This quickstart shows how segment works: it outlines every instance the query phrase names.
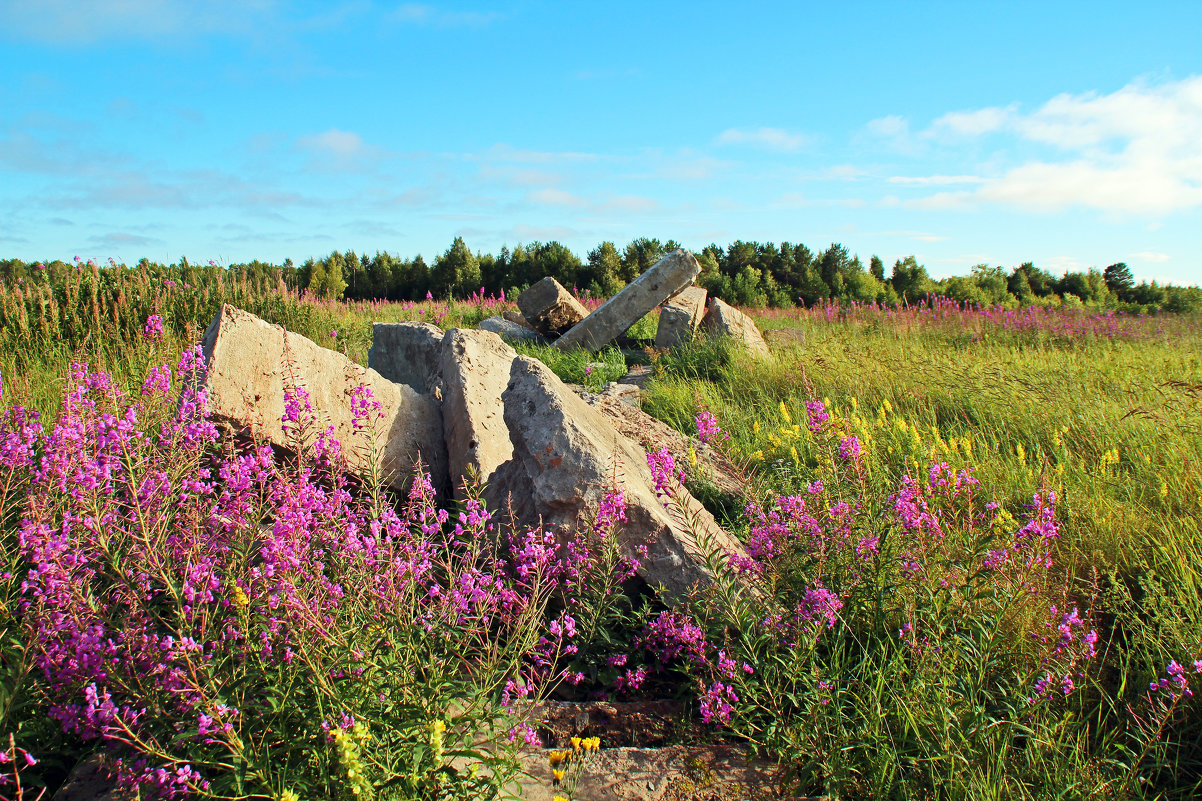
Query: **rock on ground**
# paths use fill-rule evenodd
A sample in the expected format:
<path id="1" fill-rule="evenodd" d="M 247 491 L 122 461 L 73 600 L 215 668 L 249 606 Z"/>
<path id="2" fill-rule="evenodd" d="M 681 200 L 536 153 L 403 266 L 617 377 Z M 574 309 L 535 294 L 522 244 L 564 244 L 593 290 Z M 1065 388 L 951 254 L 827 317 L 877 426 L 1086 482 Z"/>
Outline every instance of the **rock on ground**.
<path id="1" fill-rule="evenodd" d="M 685 289 L 665 303 L 660 313 L 655 342 L 655 347 L 660 349 L 677 347 L 690 341 L 698 329 L 705 314 L 707 293 L 700 287 L 692 286 Z"/>
<path id="2" fill-rule="evenodd" d="M 576 325 L 588 315 L 588 310 L 569 292 L 552 277 L 548 276 L 537 282 L 519 295 L 516 301 L 523 316 L 538 332 L 551 339 L 555 339 Z"/>
<path id="3" fill-rule="evenodd" d="M 494 316 L 481 321 L 478 325 L 478 329 L 492 332 L 510 340 L 547 344 L 546 338 L 532 328 L 526 327 L 502 317 Z"/>
<path id="4" fill-rule="evenodd" d="M 700 272 L 700 265 L 690 252 L 681 247 L 671 252 L 555 341 L 556 348 L 584 347 L 594 351 L 600 349 L 630 328 L 637 321 L 661 303 L 691 284 Z"/>
<path id="5" fill-rule="evenodd" d="M 587 756 L 574 796 L 592 801 L 742 801 L 780 798 L 780 773 L 773 764 L 750 760 L 746 749 L 733 746 L 678 746 L 660 748 L 604 748 Z M 522 753 L 522 761 L 530 776 L 522 780 L 521 796 L 528 801 L 550 801 L 563 791 L 554 786 L 549 760 L 550 750 Z"/>
<path id="6" fill-rule="evenodd" d="M 730 337 L 743 344 L 752 354 L 769 357 L 770 353 L 766 342 L 751 318 L 717 298 L 711 298 L 708 309 L 702 322 L 702 328 L 711 336 L 723 336 Z"/>
<path id="7" fill-rule="evenodd" d="M 390 381 L 407 385 L 419 392 L 440 397 L 438 374 L 434 364 L 434 355 L 444 335 L 443 330 L 430 323 L 406 322 L 402 323 L 373 323 L 373 340 L 368 355 L 369 366 Z"/>
<path id="8" fill-rule="evenodd" d="M 308 394 L 320 430 L 331 424 L 352 472 L 367 476 L 375 468 L 388 487 L 406 487 L 419 459 L 428 467 L 436 489 L 446 489 L 447 457 L 441 434 L 442 424 L 437 403 L 407 385 L 395 383 L 375 371 L 361 367 L 344 356 L 232 306 L 224 305 L 206 332 L 202 343 L 208 371 L 204 382 L 213 421 L 230 429 L 259 436 L 277 446 L 289 449 L 296 444 L 284 430 L 285 392 L 301 386 Z M 368 388 L 381 407 L 382 419 L 372 421 L 373 446 L 370 435 L 354 430 L 351 402 L 354 389 L 360 385 Z M 316 437 L 317 430 L 306 432 L 309 444 Z"/>

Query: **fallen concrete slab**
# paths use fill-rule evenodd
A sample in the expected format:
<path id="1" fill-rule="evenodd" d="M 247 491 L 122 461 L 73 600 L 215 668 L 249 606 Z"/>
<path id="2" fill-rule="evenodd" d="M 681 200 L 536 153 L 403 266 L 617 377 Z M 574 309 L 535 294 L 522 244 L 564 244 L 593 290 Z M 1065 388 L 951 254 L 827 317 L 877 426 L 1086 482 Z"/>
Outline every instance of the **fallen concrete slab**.
<path id="1" fill-rule="evenodd" d="M 547 276 L 534 284 L 518 296 L 517 303 L 526 321 L 538 331 L 550 339 L 555 339 L 576 325 L 588 315 L 588 310 L 567 290 L 552 277 Z"/>
<path id="2" fill-rule="evenodd" d="M 447 456 L 443 441 L 441 414 L 435 401 L 406 384 L 395 383 L 374 370 L 360 366 L 342 355 L 230 305 L 224 305 L 205 333 L 203 347 L 208 371 L 205 381 L 211 418 L 226 428 L 264 438 L 274 445 L 288 449 L 298 444 L 284 426 L 285 390 L 305 389 L 317 420 L 313 430 L 303 432 L 306 446 L 312 443 L 319 430 L 331 425 L 351 471 L 365 476 L 376 470 L 386 485 L 397 489 L 407 486 L 419 459 L 426 465 L 436 489 L 445 491 L 447 484 Z M 359 385 L 369 389 L 375 401 L 381 404 L 380 418 L 370 420 L 370 429 L 357 430 L 352 409 L 352 394 Z"/>
<path id="3" fill-rule="evenodd" d="M 598 350 L 628 330 L 632 325 L 657 306 L 690 285 L 702 269 L 695 257 L 687 250 L 679 248 L 671 252 L 564 334 L 553 344 L 562 350 L 577 347 Z"/>
<path id="4" fill-rule="evenodd" d="M 699 287 L 692 286 L 685 289 L 665 303 L 661 310 L 655 340 L 655 348 L 660 349 L 670 349 L 689 342 L 697 331 L 706 312 L 707 291 Z"/>

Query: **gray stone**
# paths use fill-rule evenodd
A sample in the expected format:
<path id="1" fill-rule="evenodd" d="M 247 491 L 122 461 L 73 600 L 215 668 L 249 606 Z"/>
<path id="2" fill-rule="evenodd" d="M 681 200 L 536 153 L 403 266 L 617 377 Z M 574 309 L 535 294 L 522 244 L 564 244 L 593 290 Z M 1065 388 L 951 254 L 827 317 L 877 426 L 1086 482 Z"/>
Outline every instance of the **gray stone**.
<path id="1" fill-rule="evenodd" d="M 681 247 L 670 253 L 560 337 L 555 343 L 556 348 L 582 347 L 597 351 L 623 333 L 654 308 L 689 285 L 700 272 L 700 265 L 690 252 Z"/>
<path id="2" fill-rule="evenodd" d="M 762 332 L 763 337 L 771 349 L 776 350 L 787 348 L 799 348 L 803 346 L 806 338 L 804 330 L 789 328 L 780 328 L 776 329 L 768 329 Z"/>
<path id="3" fill-rule="evenodd" d="M 617 383 L 633 385 L 637 386 L 641 389 L 645 389 L 655 376 L 655 371 L 653 367 L 649 365 L 633 365 L 629 369 L 626 375 L 619 379 Z"/>
<path id="4" fill-rule="evenodd" d="M 754 355 L 769 356 L 770 352 L 766 343 L 755 324 L 750 318 L 737 309 L 717 298 L 711 298 L 706 314 L 702 322 L 702 328 L 711 336 L 723 336 L 730 337 L 741 343 Z"/>
<path id="5" fill-rule="evenodd" d="M 481 330 L 489 331 L 497 334 L 508 340 L 543 344 L 547 343 L 546 337 L 531 328 L 526 327 L 499 316 L 494 316 L 481 321 L 477 327 Z"/>
<path id="6" fill-rule="evenodd" d="M 519 295 L 516 301 L 523 316 L 537 331 L 552 339 L 556 338 L 576 325 L 588 315 L 588 310 L 569 292 L 552 277 L 548 276 L 537 282 Z"/>
<path id="7" fill-rule="evenodd" d="M 446 489 L 447 457 L 443 441 L 441 416 L 437 404 L 411 387 L 388 380 L 377 371 L 359 366 L 344 356 L 232 306 L 224 305 L 204 335 L 203 346 L 208 372 L 204 382 L 212 420 L 226 428 L 249 433 L 282 448 L 295 447 L 294 436 L 284 431 L 285 391 L 300 387 L 307 391 L 317 424 L 303 434 L 310 445 L 319 430 L 332 425 L 350 470 L 364 476 L 374 472 L 390 487 L 406 487 L 419 458 L 426 464 L 436 489 Z M 362 431 L 355 431 L 351 403 L 353 389 L 366 386 L 381 405 L 381 417 Z"/>
<path id="8" fill-rule="evenodd" d="M 443 431 L 448 451 L 450 476 L 454 492 L 459 493 L 464 477 L 471 471 L 488 484 L 486 490 L 490 508 L 499 510 L 506 495 L 520 489 L 501 485 L 505 476 L 497 476 L 499 468 L 513 461 L 513 447 L 504 417 L 502 395 L 509 382 L 510 366 L 518 354 L 496 334 L 486 331 L 454 329 L 448 331 L 439 348 L 436 364 L 443 386 Z"/>
<path id="9" fill-rule="evenodd" d="M 695 586 L 709 584 L 713 578 L 704 563 L 707 548 L 717 548 L 733 554 L 744 554 L 741 543 L 719 527 L 710 513 L 678 484 L 674 489 L 676 501 L 666 507 L 657 496 L 644 450 L 619 433 L 607 419 L 566 388 L 553 372 L 539 361 L 519 356 L 512 363 L 509 383 L 503 394 L 505 422 L 513 450 L 513 462 L 499 466 L 500 488 L 514 491 L 513 506 L 520 519 L 539 521 L 558 536 L 566 536 L 590 521 L 617 475 L 625 496 L 628 521 L 619 539 L 628 556 L 640 545 L 649 551 L 638 572 L 648 583 L 662 587 L 669 601 L 685 597 Z"/>
<path id="10" fill-rule="evenodd" d="M 698 329 L 706 311 L 707 291 L 694 285 L 686 288 L 665 303 L 660 312 L 655 342 L 655 348 L 666 349 L 676 347 L 690 341 Z"/>
<path id="11" fill-rule="evenodd" d="M 599 394 L 601 397 L 612 398 L 637 408 L 641 405 L 641 388 L 636 384 L 630 384 L 614 382 L 610 382 L 604 386 Z"/>
<path id="12" fill-rule="evenodd" d="M 434 368 L 439 346 L 445 334 L 441 329 L 430 323 L 407 322 L 403 323 L 373 323 L 373 340 L 368 356 L 369 367 L 375 370 L 388 380 L 407 385 L 419 392 L 438 397 L 440 393 L 437 372 Z"/>
<path id="13" fill-rule="evenodd" d="M 520 312 L 512 310 L 506 310 L 502 312 L 502 316 L 504 319 L 522 326 L 531 330 L 536 330 Z"/>

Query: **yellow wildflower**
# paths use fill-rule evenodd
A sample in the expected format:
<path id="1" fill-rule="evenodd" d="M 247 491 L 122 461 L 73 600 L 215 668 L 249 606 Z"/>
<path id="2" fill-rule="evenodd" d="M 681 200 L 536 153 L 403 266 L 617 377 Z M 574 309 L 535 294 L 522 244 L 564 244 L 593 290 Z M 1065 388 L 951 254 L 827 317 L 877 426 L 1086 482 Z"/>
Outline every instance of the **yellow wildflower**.
<path id="1" fill-rule="evenodd" d="M 563 780 L 565 775 L 565 770 L 561 769 L 554 769 L 552 772 L 556 785 Z"/>
<path id="2" fill-rule="evenodd" d="M 698 462 L 697 457 L 696 451 L 691 444 L 687 449 L 688 459 L 691 466 L 696 467 Z"/>
<path id="3" fill-rule="evenodd" d="M 565 762 L 569 760 L 571 753 L 570 751 L 564 750 L 562 751 L 553 751 L 550 753 L 548 758 L 550 766 L 554 767 L 562 762 Z"/>
<path id="4" fill-rule="evenodd" d="M 299 801 L 299 796 L 294 790 L 284 790 L 278 798 L 278 801 Z"/>
<path id="5" fill-rule="evenodd" d="M 882 408 L 885 413 L 891 413 L 893 409 L 889 400 L 885 399 L 882 404 Z"/>
<path id="6" fill-rule="evenodd" d="M 753 422 L 752 429 L 753 434 L 760 434 L 760 424 L 758 420 Z"/>
<path id="7" fill-rule="evenodd" d="M 600 741 L 598 737 L 594 736 L 585 740 L 584 743 L 586 750 L 596 751 L 599 750 Z"/>
<path id="8" fill-rule="evenodd" d="M 244 608 L 249 605 L 249 599 L 244 590 L 236 584 L 233 586 L 232 597 L 232 603 L 239 608 Z"/>
<path id="9" fill-rule="evenodd" d="M 578 752 L 581 750 L 582 741 L 580 737 L 571 737 L 571 743 L 573 751 Z"/>
<path id="10" fill-rule="evenodd" d="M 1026 464 L 1026 453 L 1025 449 L 1021 443 L 1016 445 L 1016 449 L 1015 449 L 1017 457 L 1020 463 L 1024 465 Z"/>
<path id="11" fill-rule="evenodd" d="M 798 453 L 795 447 L 791 447 L 790 452 L 792 459 L 795 463 L 799 463 L 800 461 Z"/>
<path id="12" fill-rule="evenodd" d="M 1165 499 L 1168 494 L 1168 488 L 1167 483 L 1163 478 L 1160 483 L 1159 495 L 1161 499 Z"/>
<path id="13" fill-rule="evenodd" d="M 751 458 L 756 461 L 761 461 L 765 458 L 762 450 L 757 450 L 751 454 Z"/>

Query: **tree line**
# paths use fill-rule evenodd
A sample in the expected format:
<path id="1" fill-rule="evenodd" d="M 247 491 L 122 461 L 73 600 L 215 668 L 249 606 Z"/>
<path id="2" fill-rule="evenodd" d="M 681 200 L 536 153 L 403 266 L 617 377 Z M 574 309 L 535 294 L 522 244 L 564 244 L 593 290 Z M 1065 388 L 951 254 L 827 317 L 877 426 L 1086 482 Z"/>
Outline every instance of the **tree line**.
<path id="1" fill-rule="evenodd" d="M 1053 304 L 1138 311 L 1202 312 L 1202 289 L 1135 280 L 1125 262 L 1057 276 L 1028 262 L 1012 268 L 982 264 L 971 267 L 969 274 L 935 280 L 913 256 L 898 258 L 889 268 L 874 254 L 866 265 L 839 243 L 814 252 L 803 244 L 746 242 L 739 240 L 724 247 L 713 243 L 695 253 L 703 271 L 696 282 L 711 294 L 737 305 L 756 307 L 812 306 L 827 303 L 914 304 L 934 295 L 983 306 Z M 547 275 L 567 287 L 597 297 L 611 296 L 680 244 L 641 236 L 620 248 L 608 240 L 589 251 L 583 259 L 559 242 L 534 242 L 503 247 L 498 254 L 473 252 L 460 236 L 429 265 L 421 255 L 406 259 L 383 251 L 363 255 L 350 250 L 309 259 L 297 267 L 290 259 L 280 264 L 257 261 L 228 265 L 195 266 L 184 259 L 173 265 L 157 265 L 144 259 L 137 265 L 186 283 L 213 279 L 223 274 L 259 282 L 278 282 L 292 289 L 327 298 L 407 300 L 466 298 L 478 293 L 512 296 Z M 0 261 L 0 279 L 12 282 L 44 270 L 53 272 L 72 267 L 62 262 L 31 264 L 13 259 Z"/>

